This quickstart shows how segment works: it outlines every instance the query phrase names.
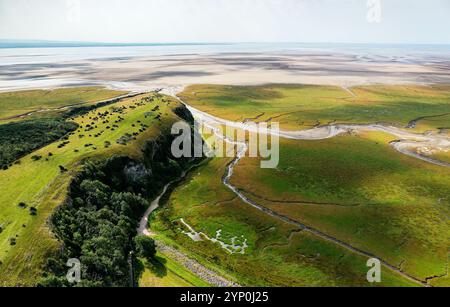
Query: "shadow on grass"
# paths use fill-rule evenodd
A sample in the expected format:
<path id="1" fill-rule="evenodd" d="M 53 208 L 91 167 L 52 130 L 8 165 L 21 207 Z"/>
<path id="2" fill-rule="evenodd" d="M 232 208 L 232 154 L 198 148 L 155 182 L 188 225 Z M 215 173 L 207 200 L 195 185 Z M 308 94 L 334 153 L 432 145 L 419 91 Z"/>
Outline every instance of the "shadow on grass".
<path id="1" fill-rule="evenodd" d="M 138 259 L 134 262 L 135 282 L 136 286 L 138 284 L 145 270 L 147 269 L 153 273 L 156 277 L 161 278 L 167 276 L 167 271 L 168 273 L 165 263 L 166 265 L 167 260 L 161 257 L 155 256 L 151 261 L 144 259 Z"/>
<path id="2" fill-rule="evenodd" d="M 146 267 L 146 268 L 150 270 L 158 277 L 163 277 L 167 275 L 167 269 L 165 265 L 167 261 L 164 258 L 156 256 L 151 262 L 147 262 Z"/>

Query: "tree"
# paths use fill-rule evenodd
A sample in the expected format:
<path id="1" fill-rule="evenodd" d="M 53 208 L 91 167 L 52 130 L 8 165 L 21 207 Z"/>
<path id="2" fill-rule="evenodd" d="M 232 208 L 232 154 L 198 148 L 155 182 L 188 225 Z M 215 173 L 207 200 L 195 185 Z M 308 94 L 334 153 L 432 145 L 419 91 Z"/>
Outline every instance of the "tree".
<path id="1" fill-rule="evenodd" d="M 101 182 L 97 180 L 83 180 L 80 186 L 81 190 L 85 195 L 85 200 L 91 205 L 101 208 L 105 204 L 109 203 L 109 195 L 111 192 L 109 187 Z"/>
<path id="2" fill-rule="evenodd" d="M 155 256 L 156 252 L 156 245 L 153 239 L 152 239 L 147 236 L 141 235 L 134 237 L 135 250 L 138 256 L 146 258 L 148 260 L 150 260 Z"/>

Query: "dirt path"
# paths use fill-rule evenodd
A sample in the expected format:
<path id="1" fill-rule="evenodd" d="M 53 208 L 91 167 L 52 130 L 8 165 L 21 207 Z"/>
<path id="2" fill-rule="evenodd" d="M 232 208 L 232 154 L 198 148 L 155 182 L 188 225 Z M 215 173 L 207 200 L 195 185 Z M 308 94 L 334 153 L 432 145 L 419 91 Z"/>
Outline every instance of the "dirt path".
<path id="1" fill-rule="evenodd" d="M 197 261 L 189 257 L 185 254 L 161 241 L 156 240 L 156 244 L 158 249 L 161 253 L 179 263 L 194 274 L 210 284 L 214 286 L 223 287 L 240 287 L 237 283 L 230 281 L 204 266 Z M 153 200 L 140 221 L 137 231 L 139 235 L 153 236 L 153 235 L 148 229 L 148 219 L 151 213 L 155 211 L 159 206 L 160 199 L 165 195 L 169 187 L 184 178 L 189 171 L 198 165 L 194 165 L 182 173 L 180 177 L 172 181 L 165 185 L 161 193 Z"/>
<path id="2" fill-rule="evenodd" d="M 354 98 L 355 98 L 358 96 L 351 90 L 352 89 L 346 86 L 342 86 L 342 89 L 347 92 Z"/>
<path id="3" fill-rule="evenodd" d="M 167 191 L 168 187 L 174 182 L 170 182 L 164 186 L 163 190 L 159 196 L 153 200 L 141 219 L 139 224 L 139 228 L 137 229 L 138 235 L 142 235 L 151 236 L 152 234 L 148 229 L 148 219 L 151 213 L 156 210 L 159 206 L 159 202 L 162 197 L 164 196 Z"/>

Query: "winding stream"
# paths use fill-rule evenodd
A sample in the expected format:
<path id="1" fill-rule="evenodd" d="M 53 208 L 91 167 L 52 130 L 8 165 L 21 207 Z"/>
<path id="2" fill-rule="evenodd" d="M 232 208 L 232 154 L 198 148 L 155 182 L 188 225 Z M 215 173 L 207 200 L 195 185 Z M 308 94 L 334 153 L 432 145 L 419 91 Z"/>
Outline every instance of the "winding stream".
<path id="1" fill-rule="evenodd" d="M 247 244 L 247 240 L 242 236 L 239 238 L 235 236 L 230 239 L 231 243 L 226 243 L 221 239 L 222 235 L 222 229 L 217 229 L 215 237 L 211 238 L 206 234 L 202 232 L 198 232 L 181 218 L 180 221 L 189 231 L 182 231 L 182 233 L 187 235 L 194 241 L 203 241 L 203 238 L 214 243 L 219 243 L 222 249 L 226 250 L 231 254 L 245 254 L 245 250 L 248 246 Z"/>
<path id="2" fill-rule="evenodd" d="M 429 286 L 427 282 L 419 279 L 405 272 L 400 268 L 391 264 L 384 260 L 369 252 L 362 250 L 299 221 L 278 213 L 259 204 L 245 196 L 241 191 L 230 182 L 234 168 L 245 155 L 248 149 L 247 143 L 235 141 L 224 136 L 216 126 L 225 125 L 251 132 L 255 132 L 254 127 L 243 122 L 236 122 L 223 119 L 213 116 L 190 106 L 177 97 L 178 88 L 169 88 L 161 91 L 162 93 L 170 95 L 177 99 L 187 107 L 197 121 L 211 128 L 216 137 L 236 146 L 237 153 L 235 157 L 227 166 L 226 172 L 222 179 L 223 184 L 241 199 L 245 203 L 277 219 L 298 227 L 303 231 L 311 233 L 323 239 L 334 243 L 344 248 L 362 256 L 370 258 L 377 258 L 387 268 L 397 273 L 403 277 L 411 281 L 425 286 Z M 331 138 L 341 134 L 356 131 L 375 131 L 384 132 L 401 139 L 390 143 L 392 147 L 401 153 L 439 166 L 450 167 L 450 163 L 439 161 L 417 153 L 417 150 L 424 147 L 432 148 L 437 151 L 446 150 L 450 150 L 450 139 L 443 135 L 425 134 L 421 134 L 405 131 L 395 127 L 376 124 L 369 125 L 357 124 L 334 124 L 306 130 L 294 131 L 283 131 L 275 132 L 268 130 L 270 134 L 275 134 L 281 137 L 289 139 L 306 140 L 321 140 Z M 167 185 L 163 192 L 152 204 L 147 215 L 157 208 L 157 204 L 160 198 L 167 189 Z M 199 237 L 201 235 L 195 231 L 190 233 Z M 182 220 L 186 226 L 190 226 Z"/>
<path id="3" fill-rule="evenodd" d="M 384 266 L 401 275 L 408 280 L 428 286 L 427 282 L 421 280 L 404 272 L 399 268 L 393 265 L 371 253 L 362 250 L 312 227 L 278 213 L 253 201 L 243 194 L 236 186 L 232 185 L 230 181 L 233 174 L 234 168 L 245 155 L 247 151 L 248 147 L 247 143 L 234 141 L 222 135 L 219 129 L 211 129 L 216 136 L 216 137 L 222 139 L 226 142 L 233 144 L 237 147 L 237 156 L 228 164 L 226 173 L 222 180 L 223 184 L 229 188 L 234 193 L 244 202 L 253 207 L 277 219 L 298 227 L 303 231 L 309 232 L 321 238 L 334 243 L 346 249 L 365 257 L 379 259 Z M 326 129 L 319 128 L 306 131 L 301 131 L 296 134 L 299 139 L 319 139 L 330 138 L 341 133 L 343 128 L 331 126 Z M 199 118 L 194 108 L 189 107 L 191 112 L 197 120 L 205 120 L 204 112 Z M 203 123 L 211 128 L 211 121 L 207 121 Z M 217 121 L 212 124 L 223 124 L 223 121 Z M 205 117 L 208 119 L 215 118 L 209 116 Z M 241 125 L 236 122 L 237 127 Z M 306 137 L 311 136 L 311 138 Z"/>
<path id="4" fill-rule="evenodd" d="M 348 124 L 338 124 L 314 128 L 309 130 L 293 131 L 278 131 L 277 136 L 285 138 L 303 140 L 319 140 L 331 138 L 341 134 L 356 131 L 375 131 L 384 132 L 401 139 L 390 143 L 390 145 L 400 153 L 440 166 L 450 167 L 449 163 L 433 159 L 419 154 L 413 151 L 423 147 L 430 147 L 439 150 L 450 150 L 450 139 L 443 135 L 419 134 L 405 131 L 395 127 L 376 124 L 370 125 Z M 245 155 L 247 151 L 248 147 L 247 143 L 234 141 L 221 134 L 219 129 L 211 129 L 217 138 L 221 139 L 236 146 L 237 154 L 233 160 L 228 164 L 226 172 L 222 180 L 223 184 L 239 197 L 242 201 L 255 208 L 277 219 L 298 227 L 303 231 L 309 232 L 323 239 L 334 243 L 344 248 L 362 256 L 370 258 L 377 258 L 384 266 L 411 281 L 426 286 L 430 286 L 427 282 L 419 279 L 405 272 L 400 268 L 391 264 L 371 253 L 360 249 L 301 222 L 280 214 L 257 203 L 246 196 L 236 187 L 230 183 L 234 168 Z M 213 116 L 188 105 L 175 95 L 172 95 L 185 105 L 193 115 L 196 120 L 211 128 L 213 125 L 225 125 L 251 132 L 256 132 L 253 126 L 250 126 L 245 123 L 230 121 Z M 269 133 L 274 132 L 268 129 Z"/>
<path id="5" fill-rule="evenodd" d="M 437 160 L 427 156 L 418 153 L 418 150 L 426 148 L 432 151 L 450 151 L 450 138 L 443 134 L 423 134 L 406 131 L 396 127 L 377 124 L 333 124 L 305 130 L 291 131 L 287 131 L 281 130 L 277 132 L 273 130 L 267 130 L 270 134 L 287 139 L 304 140 L 322 140 L 332 138 L 338 135 L 356 131 L 365 132 L 372 131 L 379 132 L 383 132 L 396 137 L 400 140 L 389 143 L 393 148 L 401 153 L 439 166 L 450 167 L 450 163 Z M 205 124 L 205 126 L 222 125 L 254 133 L 258 133 L 257 128 L 244 122 L 236 122 L 219 118 L 199 110 L 187 104 L 180 100 L 189 110 L 193 115 L 196 120 Z"/>

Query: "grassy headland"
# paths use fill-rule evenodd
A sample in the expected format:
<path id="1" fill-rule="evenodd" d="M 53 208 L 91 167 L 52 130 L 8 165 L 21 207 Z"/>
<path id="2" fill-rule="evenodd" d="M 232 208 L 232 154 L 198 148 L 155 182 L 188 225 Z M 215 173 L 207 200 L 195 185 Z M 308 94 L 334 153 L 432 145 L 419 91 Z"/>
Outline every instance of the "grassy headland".
<path id="1" fill-rule="evenodd" d="M 5 192 L 0 194 L 0 223 L 1 227 L 0 240 L 0 267 L 1 285 L 29 285 L 34 283 L 39 275 L 46 257 L 55 252 L 58 245 L 48 227 L 47 220 L 56 207 L 64 203 L 70 181 L 80 170 L 85 160 L 99 160 L 115 155 L 124 155 L 134 159 L 142 159 L 142 146 L 149 140 L 170 131 L 171 124 L 181 119 L 171 111 L 180 104 L 157 94 L 150 93 L 122 100 L 114 104 L 96 109 L 72 119 L 78 125 L 78 129 L 56 143 L 48 145 L 20 159 L 20 163 L 14 165 L 7 170 L 0 170 L 0 185 Z"/>
<path id="2" fill-rule="evenodd" d="M 101 87 L 75 87 L 71 88 L 62 88 L 50 90 L 34 90 L 7 92 L 0 93 L 0 121 L 9 121 L 30 118 L 27 114 L 32 113 L 31 117 L 47 117 L 57 115 L 62 112 L 61 108 L 68 107 L 76 107 L 109 99 L 126 94 L 128 92 L 122 91 L 111 90 Z"/>

